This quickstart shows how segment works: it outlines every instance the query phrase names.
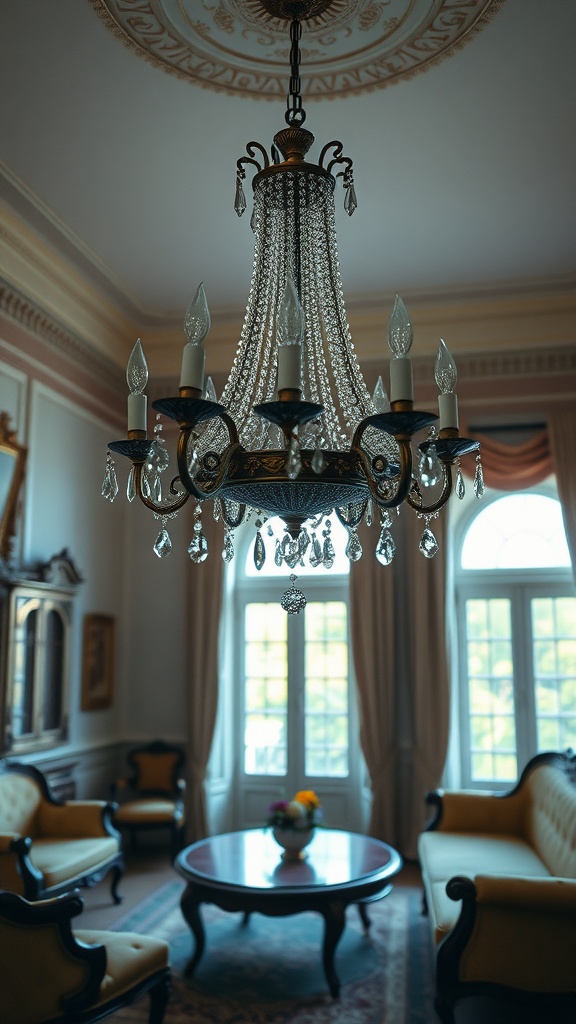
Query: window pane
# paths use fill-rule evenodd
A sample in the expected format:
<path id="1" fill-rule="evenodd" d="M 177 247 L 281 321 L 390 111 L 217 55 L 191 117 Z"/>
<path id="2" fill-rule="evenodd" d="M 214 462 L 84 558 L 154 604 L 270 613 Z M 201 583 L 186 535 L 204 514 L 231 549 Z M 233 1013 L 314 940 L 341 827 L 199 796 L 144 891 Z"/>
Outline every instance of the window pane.
<path id="1" fill-rule="evenodd" d="M 249 603 L 245 609 L 245 682 L 244 769 L 247 774 L 284 775 L 287 770 L 287 616 L 278 603 Z"/>
<path id="2" fill-rule="evenodd" d="M 64 625 L 61 615 L 53 609 L 48 614 L 46 620 L 46 643 L 45 654 L 46 660 L 44 702 L 44 729 L 49 730 L 57 730 L 61 725 L 64 672 Z"/>
<path id="3" fill-rule="evenodd" d="M 475 599 L 466 601 L 466 616 L 470 761 L 472 780 L 506 781 L 515 779 L 517 774 L 510 600 L 505 599 Z"/>
<path id="4" fill-rule="evenodd" d="M 12 712 L 12 732 L 15 739 L 33 734 L 33 718 L 35 675 L 35 647 L 38 613 L 35 603 L 31 602 L 26 599 L 17 599 L 16 608 L 16 627 L 15 631 Z"/>
<path id="5" fill-rule="evenodd" d="M 531 603 L 533 638 L 533 652 L 537 739 L 538 750 L 576 746 L 576 598 L 566 597 L 533 598 Z"/>
<path id="6" fill-rule="evenodd" d="M 556 499 L 538 494 L 513 494 L 495 500 L 476 516 L 467 532 L 462 549 L 461 564 L 463 569 L 480 569 L 485 570 L 501 568 L 570 567 L 571 563 L 565 535 L 560 503 Z"/>
<path id="7" fill-rule="evenodd" d="M 347 611 L 345 602 L 309 602 L 306 608 L 305 636 L 305 775 L 310 776 L 341 777 L 348 776 L 348 662 L 347 639 Z"/>

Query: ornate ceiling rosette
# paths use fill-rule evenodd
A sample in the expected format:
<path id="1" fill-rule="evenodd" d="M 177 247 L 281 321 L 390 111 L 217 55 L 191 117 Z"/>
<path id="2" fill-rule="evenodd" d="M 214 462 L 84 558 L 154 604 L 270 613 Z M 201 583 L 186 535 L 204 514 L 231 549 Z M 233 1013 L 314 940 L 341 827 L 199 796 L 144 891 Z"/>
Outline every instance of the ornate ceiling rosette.
<path id="1" fill-rule="evenodd" d="M 301 49 L 303 68 L 302 92 L 306 99 L 339 97 L 373 90 L 412 76 L 443 60 L 474 37 L 502 5 L 505 0 L 332 0 L 327 9 L 323 0 L 309 0 L 319 13 L 306 20 Z M 285 20 L 268 15 L 259 0 L 89 0 L 95 10 L 118 38 L 155 66 L 206 88 L 258 98 L 275 99 L 286 95 L 289 50 Z"/>

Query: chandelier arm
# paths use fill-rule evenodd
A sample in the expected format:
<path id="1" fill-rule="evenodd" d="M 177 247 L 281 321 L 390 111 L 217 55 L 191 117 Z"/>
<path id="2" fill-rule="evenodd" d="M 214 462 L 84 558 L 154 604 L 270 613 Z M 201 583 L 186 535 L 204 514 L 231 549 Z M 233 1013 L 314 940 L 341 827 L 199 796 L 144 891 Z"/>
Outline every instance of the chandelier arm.
<path id="1" fill-rule="evenodd" d="M 191 476 L 188 469 L 187 449 L 190 436 L 193 428 L 182 429 L 178 440 L 177 459 L 180 479 L 187 492 L 200 501 L 215 497 L 228 476 L 230 464 L 240 447 L 236 436 L 235 442 L 231 437 L 231 442 L 221 463 L 218 471 L 208 490 L 201 489 Z M 234 433 L 236 429 L 230 417 L 226 417 L 234 427 Z"/>
<path id="2" fill-rule="evenodd" d="M 190 495 L 186 492 L 180 493 L 176 500 L 169 504 L 161 503 L 157 503 L 150 497 L 145 496 L 142 489 L 142 475 L 144 463 L 133 463 L 134 473 L 134 482 L 137 495 L 142 503 L 153 512 L 159 516 L 167 516 L 177 512 L 184 506 L 189 499 Z M 170 488 L 171 492 L 174 493 L 173 488 L 173 481 Z"/>
<path id="3" fill-rule="evenodd" d="M 356 453 L 362 464 L 366 481 L 373 499 L 380 508 L 395 508 L 408 498 L 412 481 L 412 452 L 410 439 L 397 439 L 400 461 L 400 470 L 397 476 L 398 483 L 396 491 L 392 498 L 386 499 L 378 492 L 377 481 L 373 479 L 370 463 L 364 451 L 358 446 L 353 444 L 352 448 Z"/>
<path id="4" fill-rule="evenodd" d="M 451 463 L 442 461 L 444 477 L 444 482 L 442 492 L 438 499 L 429 506 L 424 506 L 413 500 L 409 492 L 406 498 L 408 504 L 421 515 L 431 515 L 443 508 L 450 497 L 452 493 L 452 478 Z"/>

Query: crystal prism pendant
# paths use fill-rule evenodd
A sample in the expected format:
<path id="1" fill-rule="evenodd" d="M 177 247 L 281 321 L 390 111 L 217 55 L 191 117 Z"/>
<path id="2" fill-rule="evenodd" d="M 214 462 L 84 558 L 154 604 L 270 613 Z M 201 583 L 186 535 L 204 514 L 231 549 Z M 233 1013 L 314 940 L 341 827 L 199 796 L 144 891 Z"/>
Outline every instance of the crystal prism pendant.
<path id="1" fill-rule="evenodd" d="M 346 190 L 346 194 L 344 200 L 344 208 L 347 214 L 350 216 L 354 213 L 358 205 L 354 185 L 352 182 Z"/>
<path id="2" fill-rule="evenodd" d="M 296 479 L 300 473 L 302 466 L 301 458 L 298 444 L 295 438 L 291 438 L 290 444 L 286 462 L 286 472 L 289 479 L 292 480 Z"/>
<path id="3" fill-rule="evenodd" d="M 108 450 L 107 454 L 105 472 L 101 489 L 101 494 L 104 498 L 113 502 L 118 492 L 118 486 L 114 463 Z"/>
<path id="4" fill-rule="evenodd" d="M 129 473 L 127 483 L 126 495 L 129 502 L 133 502 L 136 496 L 135 470 L 135 466 L 132 466 Z"/>
<path id="5" fill-rule="evenodd" d="M 206 560 L 208 556 L 208 545 L 207 540 L 201 529 L 201 523 L 196 523 L 194 528 L 195 532 L 193 537 L 188 547 L 188 553 L 191 559 L 194 563 L 199 564 Z M 200 526 L 200 530 L 196 530 L 196 526 Z"/>
<path id="6" fill-rule="evenodd" d="M 295 586 L 296 577 L 293 573 L 290 577 L 291 587 L 283 594 L 280 602 L 283 609 L 289 614 L 298 614 L 306 607 L 306 599 L 304 594 Z"/>
<path id="7" fill-rule="evenodd" d="M 442 471 L 440 463 L 435 450 L 432 446 L 428 451 L 422 454 L 419 467 L 419 478 L 423 486 L 428 487 L 432 487 L 436 485 L 440 479 Z"/>
<path id="8" fill-rule="evenodd" d="M 458 468 L 455 485 L 455 492 L 458 499 L 462 500 L 465 495 L 465 485 L 463 475 L 460 468 Z"/>
<path id="9" fill-rule="evenodd" d="M 274 562 L 277 567 L 281 567 L 283 563 L 283 557 L 282 548 L 279 540 L 277 538 L 275 546 Z"/>
<path id="10" fill-rule="evenodd" d="M 434 535 L 428 526 L 426 526 L 423 532 L 419 545 L 419 549 L 422 555 L 430 559 L 435 556 L 439 549 L 437 541 Z"/>
<path id="11" fill-rule="evenodd" d="M 376 413 L 386 413 L 390 412 L 390 403 L 381 376 L 379 376 L 374 389 L 372 400 Z"/>
<path id="12" fill-rule="evenodd" d="M 163 472 L 168 467 L 169 461 L 169 454 L 163 442 L 158 439 L 155 439 L 154 446 L 152 454 L 155 466 L 157 472 Z"/>
<path id="13" fill-rule="evenodd" d="M 154 543 L 153 549 L 156 555 L 160 558 L 166 557 L 172 551 L 172 543 L 169 535 L 164 525 Z"/>
<path id="14" fill-rule="evenodd" d="M 476 466 L 473 484 L 473 487 L 475 495 L 478 499 L 483 496 L 485 487 L 482 466 L 479 456 L 476 462 Z"/>
<path id="15" fill-rule="evenodd" d="M 208 401 L 217 402 L 217 397 L 213 381 L 211 376 L 208 376 L 206 383 L 203 398 Z"/>
<path id="16" fill-rule="evenodd" d="M 247 206 L 245 194 L 239 177 L 236 184 L 236 188 L 234 206 L 235 211 L 240 218 L 245 211 Z"/>
<path id="17" fill-rule="evenodd" d="M 330 536 L 327 535 L 324 541 L 322 557 L 322 564 L 324 568 L 329 569 L 333 567 L 335 556 L 335 551 Z"/>
<path id="18" fill-rule="evenodd" d="M 296 566 L 300 559 L 300 553 L 297 542 L 290 537 L 290 543 L 284 558 L 285 563 L 292 569 Z"/>
<path id="19" fill-rule="evenodd" d="M 264 567 L 266 555 L 265 546 L 260 530 L 258 530 L 256 534 L 253 557 L 254 559 L 255 568 L 259 571 Z"/>
<path id="20" fill-rule="evenodd" d="M 393 560 L 396 550 L 396 546 L 391 533 L 385 526 L 381 531 L 377 546 L 375 551 L 375 555 L 378 561 L 383 565 L 389 565 Z"/>
<path id="21" fill-rule="evenodd" d="M 324 470 L 326 465 L 326 461 L 323 452 L 320 448 L 316 448 L 312 457 L 311 464 L 311 468 L 315 474 L 320 475 Z"/>
<path id="22" fill-rule="evenodd" d="M 227 563 L 230 563 L 234 557 L 234 548 L 232 539 L 232 535 L 228 529 L 225 533 L 224 544 L 222 555 L 223 560 Z"/>
<path id="23" fill-rule="evenodd" d="M 313 568 L 317 568 L 322 562 L 323 555 L 322 551 L 322 547 L 314 532 L 312 535 L 311 549 L 309 559 L 309 563 Z"/>
<path id="24" fill-rule="evenodd" d="M 299 560 L 301 565 L 304 565 L 303 558 L 307 551 L 310 544 L 310 537 L 305 527 L 303 527 L 300 532 L 298 538 L 298 542 Z"/>
<path id="25" fill-rule="evenodd" d="M 348 558 L 351 562 L 356 562 L 362 557 L 362 546 L 355 530 L 350 530 L 349 534 L 349 538 L 346 546 L 345 553 Z"/>
<path id="26" fill-rule="evenodd" d="M 371 498 L 367 502 L 364 519 L 367 526 L 371 526 L 373 521 L 373 506 Z"/>
<path id="27" fill-rule="evenodd" d="M 201 467 L 201 464 L 197 453 L 195 449 L 194 449 L 191 454 L 188 467 L 189 474 L 192 479 L 195 479 Z"/>
<path id="28" fill-rule="evenodd" d="M 392 520 L 389 509 L 381 510 L 380 521 L 380 525 L 382 530 L 389 529 L 392 525 Z"/>

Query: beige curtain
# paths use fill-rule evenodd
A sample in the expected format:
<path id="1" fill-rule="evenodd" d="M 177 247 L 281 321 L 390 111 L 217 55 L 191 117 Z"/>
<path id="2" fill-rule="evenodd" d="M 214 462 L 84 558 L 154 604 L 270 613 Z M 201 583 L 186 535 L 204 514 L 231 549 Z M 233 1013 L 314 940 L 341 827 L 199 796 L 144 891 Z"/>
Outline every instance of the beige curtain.
<path id="1" fill-rule="evenodd" d="M 394 637 L 394 565 L 384 567 L 376 561 L 374 554 L 377 533 L 363 524 L 359 529 L 358 534 L 364 549 L 363 558 L 351 565 L 350 588 L 351 637 L 358 694 L 360 721 L 360 742 L 370 777 L 372 792 L 372 803 L 369 834 L 393 844 L 397 841 L 396 820 L 396 759 L 397 745 Z"/>
<path id="2" fill-rule="evenodd" d="M 429 525 L 439 543 L 439 550 L 431 560 L 423 557 L 418 548 L 424 524 L 413 513 L 405 515 L 406 541 L 404 556 L 405 582 L 410 599 L 408 614 L 411 635 L 409 665 L 406 681 L 410 711 L 410 733 L 411 777 L 405 809 L 406 832 L 402 839 L 406 857 L 415 857 L 417 839 L 428 815 L 424 798 L 426 793 L 440 784 L 447 754 L 450 710 L 450 685 L 447 658 L 446 627 L 445 623 L 447 508 Z"/>
<path id="3" fill-rule="evenodd" d="M 441 548 L 433 559 L 424 558 L 418 548 L 424 525 L 407 507 L 391 529 L 398 548 L 391 566 L 381 566 L 374 557 L 377 532 L 363 527 L 359 532 L 364 550 L 363 558 L 352 566 L 350 584 L 351 636 L 360 710 L 360 738 L 371 781 L 373 797 L 369 833 L 396 846 L 409 858 L 416 857 L 416 841 L 426 815 L 424 794 L 439 785 L 447 753 L 449 718 L 449 687 L 445 635 L 445 516 L 430 524 Z"/>
<path id="4" fill-rule="evenodd" d="M 562 506 L 564 525 L 573 568 L 573 572 L 576 580 L 576 459 L 575 455 L 576 433 L 576 413 L 566 410 L 553 415 L 548 424 L 548 428 L 552 458 L 560 501 Z"/>
<path id="5" fill-rule="evenodd" d="M 205 786 L 206 768 L 212 743 L 218 703 L 218 639 L 223 587 L 222 526 L 214 522 L 211 502 L 205 506 L 202 517 L 203 531 L 208 541 L 209 555 L 206 561 L 200 564 L 190 564 L 188 576 L 187 608 L 190 627 L 188 649 L 188 734 L 187 767 L 189 784 L 187 794 L 187 841 L 194 842 L 207 836 L 207 820 Z"/>

